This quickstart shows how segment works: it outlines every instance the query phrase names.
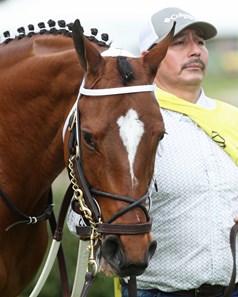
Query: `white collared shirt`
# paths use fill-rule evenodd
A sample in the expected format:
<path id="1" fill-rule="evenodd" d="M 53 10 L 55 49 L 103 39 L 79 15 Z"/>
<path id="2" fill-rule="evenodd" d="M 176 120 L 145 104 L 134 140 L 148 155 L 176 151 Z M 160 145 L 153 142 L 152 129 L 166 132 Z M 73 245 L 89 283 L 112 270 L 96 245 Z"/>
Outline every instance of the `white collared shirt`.
<path id="1" fill-rule="evenodd" d="M 157 249 L 145 273 L 137 279 L 139 289 L 159 289 L 163 291 L 171 291 L 186 290 L 198 287 L 205 283 L 212 284 L 228 285 L 231 277 L 233 262 L 229 243 L 230 229 L 234 223 L 233 218 L 238 216 L 238 168 L 227 153 L 220 147 L 190 118 L 177 112 L 161 109 L 165 124 L 166 132 L 164 138 L 160 143 L 157 152 L 155 167 L 155 178 L 157 182 L 158 192 L 153 188 L 152 198 L 153 202 L 151 216 L 153 220 L 153 232 L 158 244 Z M 207 97 L 202 92 L 197 104 L 206 108 L 211 109 L 216 107 L 215 101 Z"/>

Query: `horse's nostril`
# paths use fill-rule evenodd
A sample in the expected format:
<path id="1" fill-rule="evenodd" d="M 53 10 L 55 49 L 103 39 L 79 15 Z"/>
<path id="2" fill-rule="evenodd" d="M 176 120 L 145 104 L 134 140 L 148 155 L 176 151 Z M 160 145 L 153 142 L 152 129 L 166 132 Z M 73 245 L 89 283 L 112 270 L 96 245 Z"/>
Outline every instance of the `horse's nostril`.
<path id="1" fill-rule="evenodd" d="M 101 255 L 111 267 L 117 275 L 122 277 L 129 276 L 133 276 L 141 275 L 147 267 L 150 260 L 154 254 L 157 246 L 156 240 L 154 240 L 148 245 L 143 258 L 139 258 L 138 260 L 128 261 L 127 256 L 123 250 L 122 247 L 119 236 L 113 235 L 107 235 L 105 238 L 101 247 Z"/>
<path id="2" fill-rule="evenodd" d="M 106 238 L 104 244 L 102 246 L 102 256 L 106 259 L 108 260 L 113 259 L 118 252 L 120 246 L 120 242 L 118 237 L 111 235 Z"/>

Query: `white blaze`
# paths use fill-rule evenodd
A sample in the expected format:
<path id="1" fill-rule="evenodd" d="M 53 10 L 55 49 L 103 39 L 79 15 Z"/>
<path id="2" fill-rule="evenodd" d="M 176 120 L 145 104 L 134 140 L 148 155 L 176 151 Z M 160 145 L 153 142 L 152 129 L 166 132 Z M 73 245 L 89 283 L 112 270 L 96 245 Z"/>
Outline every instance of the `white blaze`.
<path id="1" fill-rule="evenodd" d="M 130 171 L 132 183 L 134 186 L 135 178 L 133 167 L 136 154 L 141 138 L 144 132 L 144 123 L 140 120 L 136 111 L 132 109 L 129 109 L 125 116 L 120 116 L 117 122 L 119 129 L 120 136 L 127 151 Z"/>

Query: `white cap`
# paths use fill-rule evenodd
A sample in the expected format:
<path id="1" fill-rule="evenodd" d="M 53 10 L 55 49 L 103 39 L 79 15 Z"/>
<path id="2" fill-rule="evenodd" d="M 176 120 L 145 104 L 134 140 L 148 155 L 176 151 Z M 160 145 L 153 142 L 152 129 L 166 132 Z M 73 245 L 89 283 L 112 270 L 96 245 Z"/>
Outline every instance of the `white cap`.
<path id="1" fill-rule="evenodd" d="M 217 32 L 215 27 L 209 23 L 202 21 L 198 20 L 190 14 L 178 8 L 174 7 L 170 7 L 159 11 L 152 15 L 143 29 L 140 34 L 139 40 L 140 52 L 145 51 L 150 49 L 153 45 L 158 43 L 169 33 L 172 28 L 174 22 L 176 22 L 175 31 L 174 36 L 180 32 L 184 29 L 188 27 L 199 29 L 203 34 L 204 39 L 206 40 L 216 36 Z"/>

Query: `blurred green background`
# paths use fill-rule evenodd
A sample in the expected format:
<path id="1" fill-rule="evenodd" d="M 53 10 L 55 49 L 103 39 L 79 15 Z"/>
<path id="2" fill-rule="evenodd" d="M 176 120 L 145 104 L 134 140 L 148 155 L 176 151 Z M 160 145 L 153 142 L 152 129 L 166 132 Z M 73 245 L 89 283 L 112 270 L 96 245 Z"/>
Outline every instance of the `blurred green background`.
<path id="1" fill-rule="evenodd" d="M 206 93 L 208 96 L 222 100 L 238 106 L 238 41 L 237 37 L 222 39 L 223 40 L 218 39 L 207 44 L 210 52 L 210 60 L 208 72 L 203 85 Z M 78 240 L 76 236 L 72 235 L 68 230 L 67 226 L 65 226 L 63 241 L 63 246 L 65 253 L 66 260 L 70 284 L 72 287 L 77 257 Z M 57 260 L 44 287 L 38 297 L 62 297 L 62 288 L 58 268 Z M 98 275 L 89 293 L 88 297 L 113 297 L 113 279 Z M 54 195 L 55 211 L 57 215 L 63 196 L 69 182 L 65 170 L 56 180 L 53 185 Z M 20 297 L 28 297 L 30 294 L 40 274 L 38 274 L 25 292 L 20 295 Z M 51 236 L 49 231 L 49 245 L 51 242 Z M 41 271 L 42 266 L 39 271 Z"/>

